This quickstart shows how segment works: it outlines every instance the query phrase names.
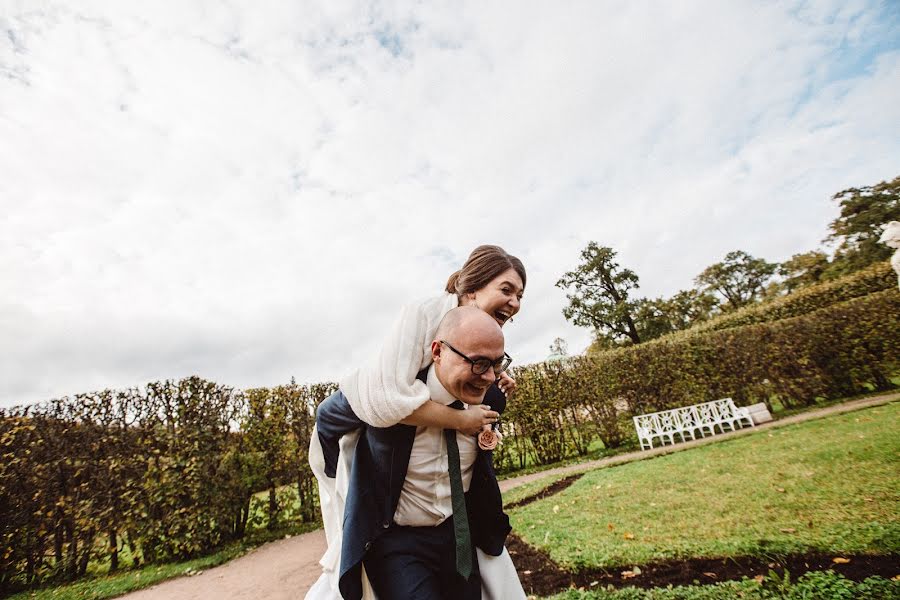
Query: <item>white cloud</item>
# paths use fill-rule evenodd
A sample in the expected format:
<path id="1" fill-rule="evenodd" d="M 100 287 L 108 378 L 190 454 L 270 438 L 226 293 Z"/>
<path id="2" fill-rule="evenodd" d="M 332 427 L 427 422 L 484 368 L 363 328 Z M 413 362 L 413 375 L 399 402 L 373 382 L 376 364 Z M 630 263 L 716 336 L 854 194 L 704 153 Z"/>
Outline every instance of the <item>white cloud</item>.
<path id="1" fill-rule="evenodd" d="M 184 2 L 143 6 L 100 1 L 80 5 L 5 3 L 0 17 L 0 405 L 193 373 L 238 387 L 334 379 L 372 352 L 402 303 L 437 292 L 475 244 L 497 242 L 524 259 L 530 276 L 522 313 L 508 329 L 508 348 L 520 364 L 542 359 L 557 335 L 579 351 L 591 336 L 563 320 L 564 292 L 553 285 L 590 239 L 618 249 L 621 262 L 641 275 L 642 293 L 656 296 L 689 287 L 697 272 L 736 248 L 776 261 L 817 246 L 837 208 L 827 201 L 836 190 L 894 177 L 900 141 L 900 49 L 896 11 L 875 2 L 668 4 L 641 2 L 571 4 L 563 11 L 544 3 L 371 4 L 360 2 Z"/>

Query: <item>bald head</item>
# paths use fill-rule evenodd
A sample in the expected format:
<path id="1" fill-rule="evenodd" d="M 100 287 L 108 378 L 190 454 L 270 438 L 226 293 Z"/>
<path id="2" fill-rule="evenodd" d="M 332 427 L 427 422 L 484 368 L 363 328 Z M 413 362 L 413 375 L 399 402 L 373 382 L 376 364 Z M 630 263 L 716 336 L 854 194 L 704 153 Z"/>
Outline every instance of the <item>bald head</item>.
<path id="1" fill-rule="evenodd" d="M 504 338 L 501 328 L 495 319 L 480 309 L 473 306 L 462 306 L 449 311 L 444 317 L 438 327 L 432 347 L 432 355 L 435 365 L 436 374 L 443 385 L 454 397 L 468 404 L 478 404 L 482 402 L 485 393 L 496 377 L 492 369 L 478 375 L 473 371 L 471 361 L 487 359 L 492 363 L 504 357 Z"/>
<path id="2" fill-rule="evenodd" d="M 455 339 L 459 336 L 467 337 L 476 336 L 485 336 L 503 339 L 502 330 L 494 319 L 480 309 L 473 306 L 461 306 L 448 311 L 439 324 L 435 336 L 436 340 L 447 339 Z"/>

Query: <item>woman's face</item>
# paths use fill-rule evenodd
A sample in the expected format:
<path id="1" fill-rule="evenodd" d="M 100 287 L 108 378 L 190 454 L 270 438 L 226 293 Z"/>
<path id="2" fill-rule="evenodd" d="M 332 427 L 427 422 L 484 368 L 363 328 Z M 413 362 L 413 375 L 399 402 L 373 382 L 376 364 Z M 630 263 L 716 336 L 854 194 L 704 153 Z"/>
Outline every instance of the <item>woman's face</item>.
<path id="1" fill-rule="evenodd" d="M 463 299 L 462 305 L 475 305 L 483 310 L 495 319 L 501 327 L 513 316 L 519 312 L 524 286 L 521 278 L 515 270 L 511 268 L 495 278 L 482 288 L 467 294 Z"/>

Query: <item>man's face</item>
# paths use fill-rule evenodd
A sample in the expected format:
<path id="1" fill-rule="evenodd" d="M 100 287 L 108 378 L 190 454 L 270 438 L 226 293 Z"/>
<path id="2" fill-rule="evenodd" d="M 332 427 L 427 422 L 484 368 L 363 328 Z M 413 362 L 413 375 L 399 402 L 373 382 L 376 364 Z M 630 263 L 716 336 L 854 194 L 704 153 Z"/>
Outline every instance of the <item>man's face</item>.
<path id="1" fill-rule="evenodd" d="M 432 349 L 437 376 L 449 393 L 466 404 L 481 404 L 488 387 L 497 379 L 492 368 L 479 376 L 474 373 L 470 362 L 452 350 L 445 344 L 434 342 Z M 493 322 L 489 322 L 490 327 L 483 327 L 476 331 L 457 330 L 445 340 L 453 347 L 473 360 L 486 358 L 492 362 L 504 356 L 504 340 L 499 328 Z"/>

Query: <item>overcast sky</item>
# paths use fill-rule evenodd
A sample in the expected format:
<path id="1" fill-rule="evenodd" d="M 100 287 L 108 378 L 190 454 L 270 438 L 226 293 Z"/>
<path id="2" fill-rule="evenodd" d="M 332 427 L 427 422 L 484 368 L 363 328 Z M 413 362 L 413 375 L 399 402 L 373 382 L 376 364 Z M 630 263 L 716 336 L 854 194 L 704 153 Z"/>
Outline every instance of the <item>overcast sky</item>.
<path id="1" fill-rule="evenodd" d="M 553 286 L 591 239 L 618 250 L 620 262 L 640 275 L 642 296 L 668 295 L 688 287 L 703 268 L 738 248 L 775 262 L 818 247 L 838 209 L 829 196 L 847 187 L 871 184 L 900 175 L 900 4 L 894 1 L 726 2 L 526 2 L 368 3 L 276 1 L 50 2 L 0 0 L 0 405 L 27 403 L 64 395 L 194 374 L 240 388 L 335 379 L 373 354 L 403 304 L 438 292 L 476 244 L 496 243 L 524 260 L 529 278 L 521 314 L 506 327 L 508 352 L 521 364 L 544 359 L 554 338 L 564 337 L 573 353 L 587 347 L 591 332 L 568 324 L 561 314 L 566 294 Z"/>

